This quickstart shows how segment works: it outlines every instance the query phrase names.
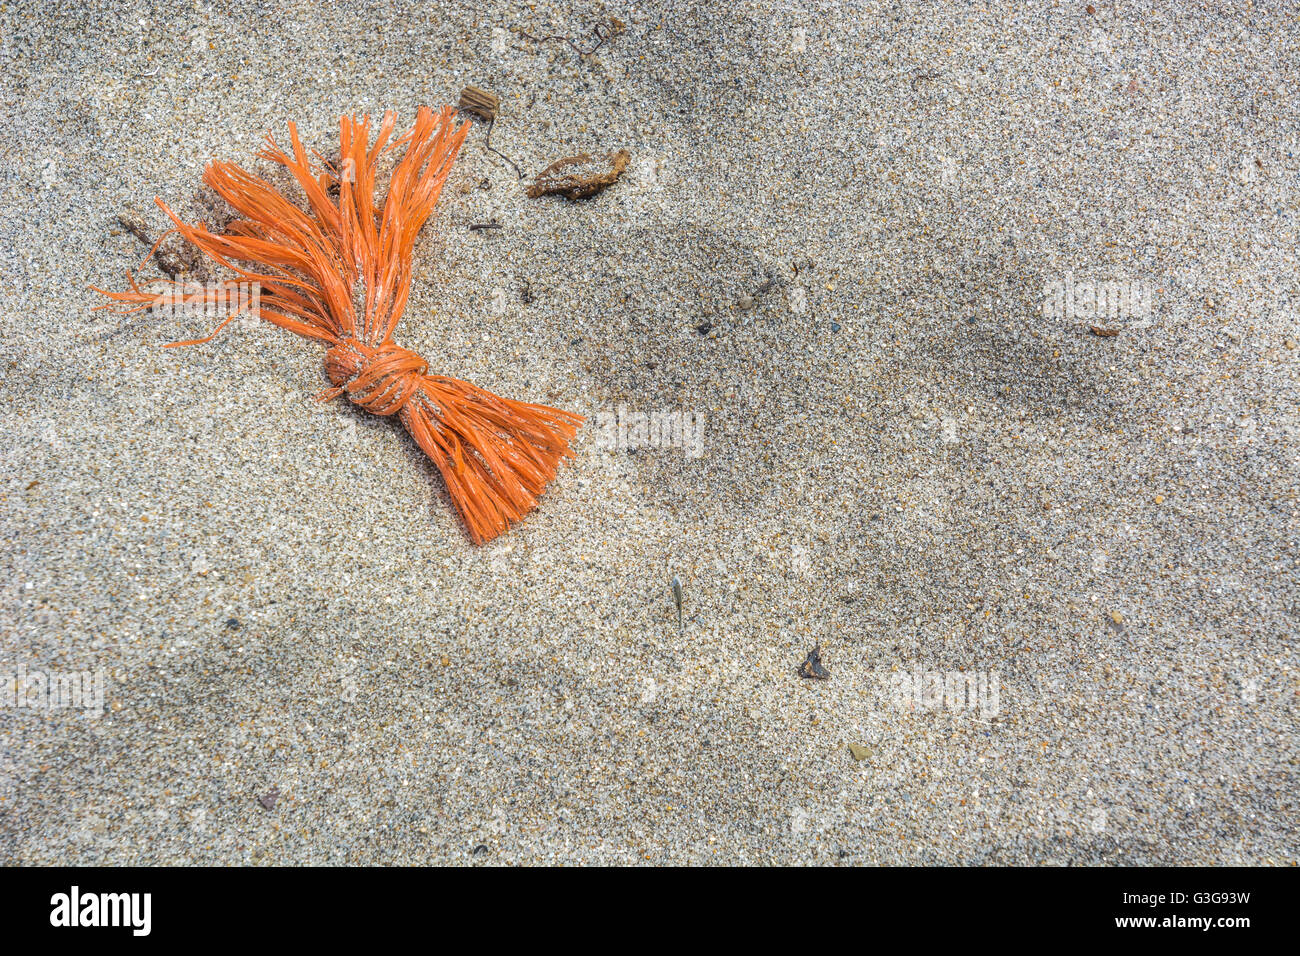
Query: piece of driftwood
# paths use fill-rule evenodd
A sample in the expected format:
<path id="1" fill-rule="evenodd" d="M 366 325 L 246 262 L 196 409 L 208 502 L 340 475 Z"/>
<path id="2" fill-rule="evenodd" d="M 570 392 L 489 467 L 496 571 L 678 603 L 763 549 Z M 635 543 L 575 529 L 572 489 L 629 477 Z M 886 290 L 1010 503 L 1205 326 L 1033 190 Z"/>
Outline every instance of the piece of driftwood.
<path id="1" fill-rule="evenodd" d="M 458 107 L 459 111 L 467 112 L 477 116 L 488 122 L 495 121 L 500 102 L 499 96 L 474 86 L 467 86 L 461 91 Z"/>
<path id="2" fill-rule="evenodd" d="M 572 200 L 590 197 L 610 186 L 620 178 L 630 161 L 630 154 L 625 148 L 595 158 L 585 153 L 565 158 L 554 163 L 538 175 L 534 183 L 527 190 L 528 198 L 534 198 L 554 194 L 562 195 Z"/>

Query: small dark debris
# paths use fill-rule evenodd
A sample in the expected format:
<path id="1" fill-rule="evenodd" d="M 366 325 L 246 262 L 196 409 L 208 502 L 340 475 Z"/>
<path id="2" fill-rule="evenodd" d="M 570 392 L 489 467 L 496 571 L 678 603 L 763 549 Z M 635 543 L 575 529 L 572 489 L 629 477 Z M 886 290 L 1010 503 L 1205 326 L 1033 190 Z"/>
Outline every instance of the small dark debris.
<path id="1" fill-rule="evenodd" d="M 203 256 L 199 249 L 180 236 L 174 235 L 160 243 L 153 253 L 154 260 L 160 269 L 173 279 L 182 274 L 192 275 L 200 279 L 206 279 L 208 274 Z M 117 221 L 148 248 L 154 246 L 154 240 L 150 238 L 149 229 L 143 217 L 134 211 L 129 210 L 117 216 Z"/>
<path id="2" fill-rule="evenodd" d="M 330 156 L 326 163 L 328 168 L 326 172 L 328 179 L 326 187 L 327 194 L 333 199 L 338 199 L 341 194 L 341 180 L 337 177 L 341 175 L 340 169 L 342 161 L 340 152 L 336 149 Z"/>
<path id="3" fill-rule="evenodd" d="M 831 673 L 821 663 L 820 646 L 818 642 L 808 654 L 800 666 L 799 675 L 804 678 L 823 680 L 829 679 Z"/>
<path id="4" fill-rule="evenodd" d="M 532 303 L 535 299 L 535 297 L 530 280 L 524 279 L 521 295 L 521 302 L 526 305 Z"/>
<path id="5" fill-rule="evenodd" d="M 840 324 L 836 322 L 831 322 L 831 332 L 839 332 L 841 328 Z"/>
<path id="6" fill-rule="evenodd" d="M 702 336 L 706 335 L 714 328 L 713 323 L 707 320 L 702 322 L 696 327 L 696 331 Z"/>
<path id="7" fill-rule="evenodd" d="M 226 620 L 224 627 L 228 630 L 238 630 L 242 626 L 240 621 L 236 618 L 233 617 Z"/>
<path id="8" fill-rule="evenodd" d="M 671 582 L 671 590 L 676 608 L 677 621 L 679 626 L 679 635 L 683 633 L 682 607 L 683 599 L 681 582 L 678 576 L 674 575 Z"/>
<path id="9" fill-rule="evenodd" d="M 268 793 L 258 798 L 259 803 L 268 811 L 274 808 L 280 796 L 280 792 L 278 788 L 272 790 Z"/>
<path id="10" fill-rule="evenodd" d="M 33 480 L 26 486 L 26 490 L 30 491 L 40 485 L 40 480 Z"/>
<path id="11" fill-rule="evenodd" d="M 472 856 L 484 856 L 488 854 L 489 848 L 484 844 L 480 844 L 472 850 Z"/>
<path id="12" fill-rule="evenodd" d="M 923 81 L 932 81 L 937 79 L 943 75 L 941 70 L 937 72 L 920 72 L 911 79 L 910 83 L 910 87 L 913 92 L 917 91 L 917 84 Z"/>
<path id="13" fill-rule="evenodd" d="M 626 24 L 616 17 L 610 17 L 608 25 L 602 29 L 602 25 L 596 25 L 591 31 L 598 41 L 589 49 L 584 50 L 574 38 L 568 36 L 552 35 L 541 37 L 537 37 L 522 28 L 512 28 L 519 36 L 539 44 L 555 41 L 567 43 L 579 56 L 588 56 L 593 54 L 609 41 L 622 34 L 626 29 Z"/>
<path id="14" fill-rule="evenodd" d="M 468 228 L 472 231 L 482 231 L 498 229 L 502 229 L 503 227 L 500 223 L 495 220 L 490 221 L 492 222 L 471 224 Z"/>

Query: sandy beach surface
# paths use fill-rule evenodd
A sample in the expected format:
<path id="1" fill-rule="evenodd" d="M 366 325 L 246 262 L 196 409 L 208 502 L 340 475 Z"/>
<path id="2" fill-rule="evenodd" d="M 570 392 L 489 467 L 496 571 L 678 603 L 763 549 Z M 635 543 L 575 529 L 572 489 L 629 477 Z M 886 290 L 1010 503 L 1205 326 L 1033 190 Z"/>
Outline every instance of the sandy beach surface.
<path id="1" fill-rule="evenodd" d="M 1297 863 L 1299 299 L 1297 262 L 1300 24 L 1285 4 L 1094 4 L 311 3 L 9 3 L 0 10 L 0 457 L 0 692 L 0 862 L 215 864 L 619 863 L 1016 864 Z M 313 397 L 326 385 L 320 346 L 268 326 L 236 327 L 204 346 L 161 349 L 211 329 L 205 318 L 98 313 L 88 285 L 121 289 L 147 250 L 116 218 L 131 209 L 158 233 L 157 195 L 190 220 L 225 215 L 198 187 L 205 163 L 224 158 L 266 173 L 254 152 L 293 121 L 323 157 L 336 150 L 339 115 L 452 104 L 471 83 L 501 97 L 490 146 L 474 128 L 414 256 L 418 277 L 397 338 L 443 371 L 506 395 L 591 415 L 570 462 L 523 525 L 482 548 L 469 542 L 436 471 L 396 422 Z M 631 156 L 623 179 L 592 199 L 526 198 L 526 183 L 557 158 L 622 148 Z M 53 706 L 40 688 L 84 677 L 82 706 Z M 828 680 L 799 676 L 817 643 Z"/>

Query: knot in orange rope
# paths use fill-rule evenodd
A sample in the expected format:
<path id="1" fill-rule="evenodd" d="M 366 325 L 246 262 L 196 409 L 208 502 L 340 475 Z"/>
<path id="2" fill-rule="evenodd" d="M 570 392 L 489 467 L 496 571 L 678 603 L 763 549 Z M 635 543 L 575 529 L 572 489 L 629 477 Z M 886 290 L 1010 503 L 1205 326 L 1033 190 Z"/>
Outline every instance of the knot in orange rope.
<path id="1" fill-rule="evenodd" d="M 371 347 L 353 338 L 330 348 L 325 357 L 325 369 L 335 388 L 321 397 L 329 399 L 345 391 L 353 403 L 376 415 L 389 416 L 396 414 L 418 393 L 429 366 L 419 355 L 390 341 Z"/>

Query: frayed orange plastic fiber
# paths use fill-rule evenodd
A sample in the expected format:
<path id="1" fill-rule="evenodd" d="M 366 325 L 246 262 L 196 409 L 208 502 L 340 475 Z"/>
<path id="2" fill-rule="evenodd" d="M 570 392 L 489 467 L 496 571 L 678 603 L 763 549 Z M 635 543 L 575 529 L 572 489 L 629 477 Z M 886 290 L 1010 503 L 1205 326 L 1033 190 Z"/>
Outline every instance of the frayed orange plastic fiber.
<path id="1" fill-rule="evenodd" d="M 128 272 L 129 291 L 97 291 L 137 312 L 159 305 L 186 306 L 227 301 L 230 286 L 255 283 L 257 316 L 280 327 L 329 344 L 324 366 L 332 387 L 321 394 L 322 401 L 341 395 L 375 415 L 396 416 L 438 468 L 472 538 L 479 544 L 499 535 L 531 510 L 564 457 L 583 417 L 549 407 L 506 399 L 458 379 L 430 374 L 425 360 L 391 340 L 407 302 L 412 277 L 411 254 L 417 234 L 429 217 L 470 125 L 455 123 L 455 110 L 420 108 L 413 129 L 391 142 L 396 114 L 386 113 L 370 145 L 370 117 L 340 119 L 340 166 L 309 162 L 295 125 L 290 123 L 292 157 L 270 140 L 258 157 L 282 165 L 292 173 L 306 195 L 309 212 L 299 208 L 268 183 L 231 163 L 213 162 L 203 179 L 241 215 L 221 235 L 181 221 L 159 198 L 156 202 L 174 223 L 174 231 L 241 278 L 195 292 L 176 286 L 164 294 L 143 289 Z M 376 168 L 381 157 L 397 147 L 406 147 L 392 172 L 382 211 L 374 204 Z M 236 316 L 231 315 L 207 338 L 171 344 L 192 345 L 210 341 Z"/>

